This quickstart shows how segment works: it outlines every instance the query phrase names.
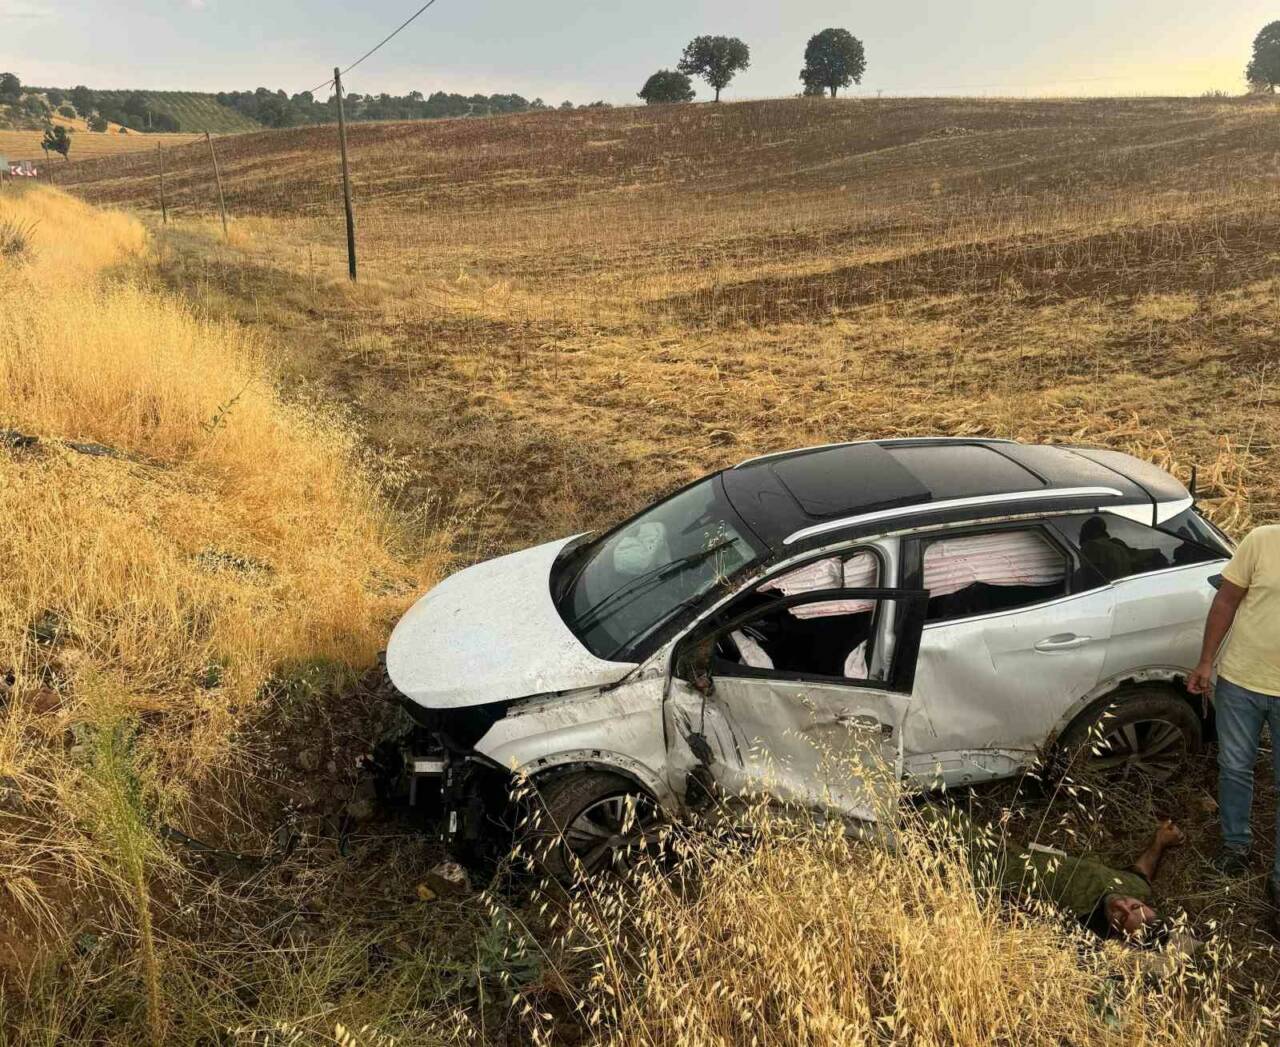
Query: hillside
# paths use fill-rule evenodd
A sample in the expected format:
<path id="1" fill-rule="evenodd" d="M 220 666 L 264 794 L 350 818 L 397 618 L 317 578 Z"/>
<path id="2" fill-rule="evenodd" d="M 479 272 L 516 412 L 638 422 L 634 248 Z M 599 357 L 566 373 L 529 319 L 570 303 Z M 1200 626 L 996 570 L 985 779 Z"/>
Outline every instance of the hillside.
<path id="1" fill-rule="evenodd" d="M 122 104 L 132 96 L 141 94 L 156 113 L 167 113 L 176 119 L 182 132 L 232 133 L 259 129 L 260 125 L 248 117 L 218 102 L 216 96 L 210 93 L 170 91 L 100 90 L 95 93 L 100 102 Z"/>
<path id="2" fill-rule="evenodd" d="M 111 309 L 114 283 L 53 309 L 37 294 L 0 313 L 15 395 L 1 424 L 40 435 L 47 453 L 31 460 L 0 448 L 23 521 L 10 556 L 24 567 L 2 648 L 26 659 L 23 701 L 65 702 L 13 740 L 28 789 L 59 814 L 51 837 L 34 872 L 28 909 L 56 914 L 54 940 L 80 942 L 14 1009 L 15 1041 L 147 1042 L 148 980 L 129 890 L 99 876 L 100 903 L 72 890 L 91 857 L 75 798 L 112 705 L 82 666 L 126 676 L 154 810 L 206 850 L 146 831 L 158 973 L 153 1004 L 178 1042 L 205 1043 L 231 1029 L 301 1042 L 706 1044 L 817 1043 L 1227 1045 L 1276 1042 L 1279 995 L 1271 911 L 1256 881 L 1224 881 L 1208 863 L 1217 843 L 1212 752 L 1190 759 L 1176 782 L 1096 791 L 989 788 L 973 804 L 1016 837 L 1128 864 L 1159 814 L 1177 816 L 1191 840 L 1162 867 L 1158 894 L 1212 944 L 1195 971 L 1160 988 L 1130 959 L 978 890 L 936 845 L 881 856 L 818 832 L 767 824 L 749 838 L 691 836 L 690 877 L 567 902 L 532 894 L 518 867 L 503 866 L 489 892 L 438 895 L 425 880 L 437 853 L 377 795 L 356 761 L 386 736 L 387 706 L 349 678 L 371 662 L 396 611 L 446 568 L 610 523 L 696 476 L 761 452 L 846 439 L 939 434 L 1082 442 L 1124 450 L 1199 480 L 1202 509 L 1231 534 L 1280 518 L 1280 296 L 1274 99 L 802 100 L 547 113 L 350 128 L 361 282 L 348 284 L 334 128 L 240 134 L 217 142 L 233 222 L 224 239 L 204 145 L 168 153 L 173 221 L 159 228 L 154 157 L 126 155 L 70 165 L 65 183 L 90 202 L 130 207 L 152 231 L 154 251 L 136 258 L 135 312 Z M 77 612 L 73 643 L 40 615 L 55 601 Z M 125 459 L 79 455 L 63 441 L 88 439 L 123 448 Z M 1275 819 L 1274 795 L 1259 789 L 1255 833 L 1264 839 Z M 41 226 L 51 252 L 82 214 Z M 114 542 L 67 541 L 93 531 L 110 526 Z M 49 282 L 70 294 L 87 281 L 59 275 Z"/>
<path id="3" fill-rule="evenodd" d="M 596 195 L 671 199 L 678 203 L 710 194 L 721 208 L 772 194 L 789 201 L 845 192 L 860 207 L 934 198 L 934 210 L 969 193 L 986 200 L 1012 193 L 1025 202 L 1087 192 L 1112 194 L 1140 188 L 1172 192 L 1200 188 L 1208 170 L 1234 154 L 1258 177 L 1265 176 L 1264 142 L 1275 103 L 1261 98 L 1234 100 L 858 100 L 824 104 L 806 100 L 534 113 L 476 121 L 463 119 L 353 125 L 348 132 L 356 193 L 365 205 L 394 212 L 418 201 L 458 208 L 541 206 Z M 223 144 L 227 197 L 248 214 L 330 214 L 334 212 L 333 128 L 306 127 L 247 135 Z M 90 200 L 144 204 L 148 193 L 136 179 L 138 168 L 127 161 L 78 171 L 76 183 Z M 198 150 L 174 158 L 176 169 L 192 180 L 204 178 Z"/>

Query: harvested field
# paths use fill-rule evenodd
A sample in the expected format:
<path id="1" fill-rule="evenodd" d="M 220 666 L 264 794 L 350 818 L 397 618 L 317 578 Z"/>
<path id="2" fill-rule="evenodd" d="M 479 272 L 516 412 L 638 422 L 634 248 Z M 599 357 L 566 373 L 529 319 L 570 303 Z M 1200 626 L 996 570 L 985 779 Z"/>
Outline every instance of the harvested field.
<path id="1" fill-rule="evenodd" d="M 1136 453 L 1185 475 L 1198 464 L 1204 507 L 1232 534 L 1280 517 L 1280 439 L 1277 105 L 1273 100 L 919 100 L 812 100 L 585 111 L 351 128 L 362 282 L 347 284 L 334 129 L 254 133 L 218 142 L 233 225 L 224 243 L 203 146 L 175 150 L 168 170 L 177 219 L 156 233 L 152 279 L 209 321 L 235 321 L 271 347 L 263 359 L 286 400 L 338 404 L 356 420 L 392 506 L 415 513 L 420 536 L 449 533 L 452 565 L 613 521 L 698 474 L 761 452 L 843 439 L 935 433 L 1091 442 Z M 1234 1042 L 1273 1034 L 1276 948 L 1259 882 L 1224 882 L 1207 864 L 1216 846 L 1211 760 L 1201 761 L 1175 786 L 1096 804 L 993 793 L 986 801 L 1040 841 L 1129 860 L 1156 811 L 1185 822 L 1192 844 L 1170 858 L 1164 897 L 1202 928 L 1220 928 L 1236 959 L 1156 1021 L 1110 1026 L 1087 1006 L 997 1027 L 975 1020 L 931 1029 L 919 1042 Z M 307 915 L 289 909 L 299 890 L 275 883 L 254 899 L 289 931 L 306 930 L 298 961 L 338 969 L 343 934 L 378 943 L 378 980 L 336 975 L 256 1015 L 360 1015 L 409 1042 L 435 1042 L 440 1028 L 377 1008 L 371 994 L 422 974 L 423 955 L 460 963 L 461 944 L 491 941 L 482 903 L 459 903 L 408 948 L 387 908 L 414 904 L 404 838 L 365 833 L 357 861 L 340 869 L 322 829 L 284 869 L 325 886 Z M 892 894 L 893 933 L 851 922 L 869 952 L 922 954 L 951 932 L 992 956 L 1035 955 L 1026 1000 L 1066 953 L 1018 943 L 988 911 L 951 910 L 934 883 L 904 902 L 889 871 L 873 888 Z M 830 1006 L 777 1034 L 777 1042 L 871 1039 L 898 1022 L 925 1029 L 938 999 L 967 1000 L 965 984 L 939 986 L 925 979 L 870 998 L 868 1026 Z M 154 160 L 139 154 L 72 165 L 65 184 L 90 201 L 155 212 Z M 772 912 L 774 883 L 819 907 L 816 871 L 784 847 L 756 885 L 717 865 L 753 912 Z M 338 730 L 347 745 L 372 745 L 375 728 L 357 701 L 315 693 L 303 732 Z M 689 973 L 658 1009 L 716 996 L 734 965 L 707 951 Z M 616 1042 L 677 1043 L 678 1031 L 628 996 Z M 465 992 L 468 1030 L 479 1038 L 528 1037 L 527 1016 L 509 1010 L 496 1033 L 480 975 L 479 1005 Z M 586 1038 L 553 963 L 535 979 L 534 1005 Z M 832 966 L 797 945 L 768 952 L 770 964 L 863 982 L 857 956 Z M 703 1042 L 730 1042 L 742 1031 L 728 1005 L 707 1028 Z M 668 896 L 662 927 L 690 935 L 697 916 Z M 1256 810 L 1258 839 L 1268 839 L 1275 801 L 1269 795 Z M 609 967 L 612 992 L 642 991 L 626 972 Z M 925 896 L 955 924 L 918 919 Z M 437 978 L 424 992 L 434 1003 L 458 1001 Z M 1001 1015 L 1024 1005 L 984 987 Z M 356 883 L 377 883 L 377 901 L 363 904 Z M 263 971 L 237 968 L 245 983 L 262 988 Z M 764 957 L 764 932 L 741 948 Z"/>
<path id="2" fill-rule="evenodd" d="M 67 163 L 59 156 L 52 155 L 49 164 L 55 168 L 55 177 L 64 176 L 68 169 L 67 164 L 93 158 L 118 156 L 122 154 L 149 150 L 153 160 L 156 146 L 160 145 L 166 149 L 194 142 L 203 137 L 191 134 L 119 134 L 113 124 L 109 132 L 96 133 L 81 129 L 73 130 L 71 152 Z M 43 160 L 44 156 L 41 146 L 44 132 L 0 130 L 0 155 L 12 160 Z M 66 126 L 74 122 L 58 118 L 58 122 Z"/>

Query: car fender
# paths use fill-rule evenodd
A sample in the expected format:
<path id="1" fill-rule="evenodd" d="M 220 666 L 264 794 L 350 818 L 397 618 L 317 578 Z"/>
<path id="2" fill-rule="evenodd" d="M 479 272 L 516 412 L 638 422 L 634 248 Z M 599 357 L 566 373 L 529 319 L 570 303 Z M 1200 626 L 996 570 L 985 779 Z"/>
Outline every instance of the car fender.
<path id="1" fill-rule="evenodd" d="M 631 781 L 651 795 L 662 809 L 672 815 L 680 814 L 681 807 L 674 793 L 667 784 L 652 768 L 622 753 L 599 749 L 568 750 L 539 758 L 518 769 L 535 781 L 573 770 L 596 770 L 614 773 Z"/>
<path id="2" fill-rule="evenodd" d="M 1100 683 L 1086 694 L 1075 701 L 1065 710 L 1046 743 L 1047 750 L 1090 706 L 1126 685 L 1148 683 L 1175 683 L 1186 678 L 1190 671 L 1185 667 L 1164 665 L 1150 667 L 1135 671 L 1128 671 L 1114 676 Z"/>
<path id="3" fill-rule="evenodd" d="M 666 751 L 662 714 L 663 678 L 642 675 L 619 686 L 566 697 L 533 700 L 513 707 L 475 744 L 476 751 L 506 769 L 533 777 L 574 765 L 618 772 L 644 786 L 664 809 L 675 810 L 680 807 L 666 779 Z"/>

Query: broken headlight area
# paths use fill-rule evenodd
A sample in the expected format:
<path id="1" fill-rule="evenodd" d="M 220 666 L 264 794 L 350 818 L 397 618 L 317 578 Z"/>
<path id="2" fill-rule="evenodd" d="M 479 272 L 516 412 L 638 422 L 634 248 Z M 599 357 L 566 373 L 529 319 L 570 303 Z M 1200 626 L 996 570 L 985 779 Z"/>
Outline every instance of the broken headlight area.
<path id="1" fill-rule="evenodd" d="M 428 832 L 439 837 L 460 859 L 474 861 L 493 856 L 492 850 L 511 835 L 511 793 L 514 782 L 511 772 L 474 750 L 474 746 L 506 713 L 510 703 L 502 702 L 453 710 L 431 710 L 415 704 L 397 693 L 395 697 L 412 722 L 412 727 L 400 737 L 379 747 L 374 755 L 375 775 L 386 783 L 387 796 L 408 807 Z"/>

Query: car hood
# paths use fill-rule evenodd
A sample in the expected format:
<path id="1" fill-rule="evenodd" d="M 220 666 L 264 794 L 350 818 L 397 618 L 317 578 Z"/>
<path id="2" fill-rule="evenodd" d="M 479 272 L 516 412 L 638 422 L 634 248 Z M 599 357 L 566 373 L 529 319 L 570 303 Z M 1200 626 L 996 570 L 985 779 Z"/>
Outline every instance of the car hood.
<path id="1" fill-rule="evenodd" d="M 561 618 L 550 596 L 550 570 L 557 556 L 574 538 L 566 538 L 472 566 L 444 580 L 418 601 L 397 624 L 388 643 L 386 662 L 391 681 L 402 694 L 424 707 L 439 709 L 458 708 L 613 683 L 635 668 L 633 664 L 600 660 L 581 644 Z"/>

